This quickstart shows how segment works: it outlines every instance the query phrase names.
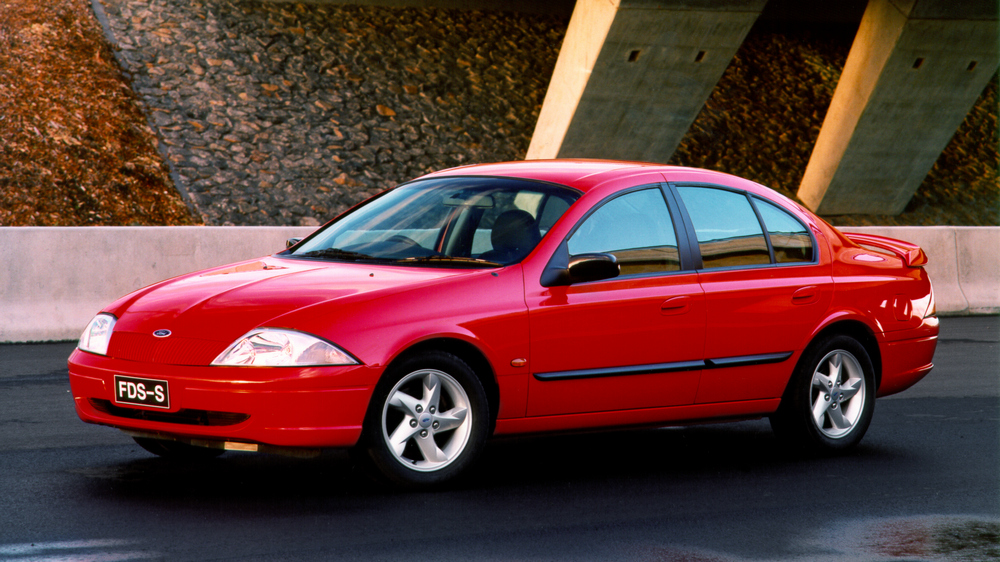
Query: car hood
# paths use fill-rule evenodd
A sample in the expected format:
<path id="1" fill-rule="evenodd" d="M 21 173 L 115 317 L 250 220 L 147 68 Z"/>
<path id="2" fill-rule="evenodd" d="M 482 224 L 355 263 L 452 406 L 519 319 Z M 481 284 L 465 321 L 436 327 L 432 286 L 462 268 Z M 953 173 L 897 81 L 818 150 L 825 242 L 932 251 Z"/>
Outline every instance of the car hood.
<path id="1" fill-rule="evenodd" d="M 130 360 L 179 364 L 207 364 L 236 339 L 259 326 L 281 327 L 279 318 L 302 308 L 330 301 L 351 302 L 440 282 L 444 278 L 473 274 L 477 270 L 464 270 L 305 261 L 271 257 L 186 275 L 148 287 L 124 298 L 107 309 L 118 317 L 108 352 L 108 356 Z M 168 337 L 153 337 L 153 331 L 170 330 Z"/>

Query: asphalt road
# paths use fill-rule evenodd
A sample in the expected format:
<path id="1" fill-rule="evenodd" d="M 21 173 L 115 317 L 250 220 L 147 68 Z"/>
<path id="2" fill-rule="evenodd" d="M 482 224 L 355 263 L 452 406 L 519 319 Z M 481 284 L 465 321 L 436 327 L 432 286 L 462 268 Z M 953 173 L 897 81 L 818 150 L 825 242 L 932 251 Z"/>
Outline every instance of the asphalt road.
<path id="1" fill-rule="evenodd" d="M 1000 392 L 1000 321 L 997 317 L 944 319 L 934 372 L 912 389 L 877 403 L 874 422 L 860 448 L 846 457 L 801 459 L 780 449 L 765 421 L 498 441 L 491 443 L 472 477 L 458 489 L 435 493 L 394 493 L 354 469 L 345 454 L 332 451 L 312 460 L 234 452 L 201 464 L 174 464 L 151 456 L 118 431 L 81 423 L 73 411 L 64 363 L 74 344 L 0 345 L 0 561 L 218 560 L 674 560 L 703 561 L 788 560 L 1000 560 Z"/>

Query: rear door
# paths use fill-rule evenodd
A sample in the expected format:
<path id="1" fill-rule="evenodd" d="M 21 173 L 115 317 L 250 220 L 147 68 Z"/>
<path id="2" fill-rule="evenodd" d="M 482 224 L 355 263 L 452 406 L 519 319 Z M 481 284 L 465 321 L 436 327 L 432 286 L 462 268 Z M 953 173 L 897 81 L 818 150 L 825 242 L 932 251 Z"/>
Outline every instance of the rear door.
<path id="1" fill-rule="evenodd" d="M 707 321 L 705 349 L 706 366 L 696 398 L 696 403 L 709 403 L 774 398 L 781 396 L 799 354 L 830 305 L 833 289 L 829 266 L 819 265 L 816 240 L 805 224 L 781 207 L 762 198 L 739 191 L 716 186 L 678 186 L 676 191 L 687 213 L 701 259 L 697 276 L 705 293 Z"/>

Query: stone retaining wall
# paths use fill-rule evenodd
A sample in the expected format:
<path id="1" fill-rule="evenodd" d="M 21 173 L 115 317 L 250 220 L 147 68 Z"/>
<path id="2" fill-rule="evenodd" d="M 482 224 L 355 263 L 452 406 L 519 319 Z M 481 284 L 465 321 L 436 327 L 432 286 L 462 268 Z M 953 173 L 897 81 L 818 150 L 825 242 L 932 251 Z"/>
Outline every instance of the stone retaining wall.
<path id="1" fill-rule="evenodd" d="M 178 188 L 207 225 L 318 225 L 372 194 L 425 173 L 468 163 L 520 160 L 524 155 L 556 60 L 567 16 L 508 12 L 276 3 L 248 0 L 93 0 L 122 66 L 147 110 Z"/>

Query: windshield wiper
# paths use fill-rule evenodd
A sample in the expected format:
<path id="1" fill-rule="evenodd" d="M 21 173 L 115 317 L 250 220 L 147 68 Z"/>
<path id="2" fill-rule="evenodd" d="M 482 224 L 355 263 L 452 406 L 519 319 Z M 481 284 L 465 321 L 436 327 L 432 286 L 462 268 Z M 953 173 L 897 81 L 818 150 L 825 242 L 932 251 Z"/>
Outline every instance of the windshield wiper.
<path id="1" fill-rule="evenodd" d="M 352 261 L 382 260 L 385 258 L 379 258 L 358 252 L 336 248 L 326 248 L 293 255 L 304 257 L 331 258 Z"/>
<path id="2" fill-rule="evenodd" d="M 457 256 L 439 255 L 433 255 L 429 256 L 404 258 L 397 261 L 407 263 L 449 262 L 488 267 L 502 267 L 502 264 L 492 261 L 475 258 Z"/>

